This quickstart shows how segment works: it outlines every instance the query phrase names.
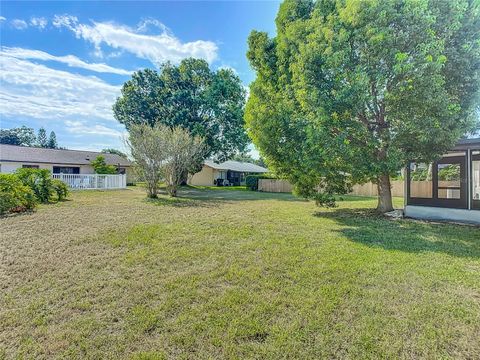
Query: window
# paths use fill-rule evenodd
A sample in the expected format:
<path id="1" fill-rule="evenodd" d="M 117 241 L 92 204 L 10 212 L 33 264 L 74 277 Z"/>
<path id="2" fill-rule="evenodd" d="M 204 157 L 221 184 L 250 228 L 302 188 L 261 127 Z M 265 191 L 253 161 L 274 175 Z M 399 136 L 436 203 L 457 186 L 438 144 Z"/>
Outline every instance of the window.
<path id="1" fill-rule="evenodd" d="M 478 201 L 480 202 L 480 151 L 473 151 L 472 154 L 472 192 L 473 200 Z"/>
<path id="2" fill-rule="evenodd" d="M 54 166 L 53 169 L 53 173 L 56 174 L 61 174 L 59 173 L 68 174 L 79 174 L 80 172 L 79 173 L 80 168 L 78 167 L 62 167 Z"/>
<path id="3" fill-rule="evenodd" d="M 40 167 L 37 165 L 32 165 L 25 164 L 21 166 L 23 167 L 21 168 L 32 168 L 37 169 Z"/>
<path id="4" fill-rule="evenodd" d="M 461 165 L 458 163 L 442 163 L 437 165 L 437 177 L 438 181 L 437 190 L 438 191 L 437 195 L 439 199 L 460 199 L 461 193 Z"/>
<path id="5" fill-rule="evenodd" d="M 410 197 L 415 198 L 432 198 L 433 194 L 432 171 L 432 165 L 425 164 L 421 164 L 412 163 L 410 166 Z"/>

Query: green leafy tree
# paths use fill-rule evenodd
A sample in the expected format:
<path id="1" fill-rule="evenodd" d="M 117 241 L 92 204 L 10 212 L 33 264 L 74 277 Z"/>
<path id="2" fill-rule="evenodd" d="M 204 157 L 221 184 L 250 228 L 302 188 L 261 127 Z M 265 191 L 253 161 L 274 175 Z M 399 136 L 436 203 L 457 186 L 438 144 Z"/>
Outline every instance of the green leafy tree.
<path id="1" fill-rule="evenodd" d="M 232 160 L 242 162 L 252 163 L 256 163 L 256 161 L 250 154 L 244 153 L 238 153 L 240 154 L 236 154 L 230 159 Z"/>
<path id="2" fill-rule="evenodd" d="M 104 149 L 100 152 L 107 154 L 115 154 L 120 156 L 126 159 L 129 157 L 124 153 L 119 150 L 112 148 L 107 148 L 105 149 Z"/>
<path id="3" fill-rule="evenodd" d="M 47 147 L 52 149 L 56 149 L 58 148 L 58 144 L 56 139 L 56 135 L 54 131 L 51 131 L 49 137 Z"/>
<path id="4" fill-rule="evenodd" d="M 240 153 L 235 155 L 230 159 L 236 161 L 237 161 L 250 163 L 258 165 L 266 168 L 267 166 L 263 158 L 261 157 L 258 159 L 254 159 L 250 154 L 244 153 Z"/>
<path id="5" fill-rule="evenodd" d="M 146 183 L 147 196 L 151 198 L 157 198 L 158 187 L 161 179 L 165 182 L 168 194 L 173 197 L 177 197 L 177 190 L 184 178 L 184 174 L 192 174 L 198 172 L 202 167 L 205 150 L 203 139 L 197 136 L 191 136 L 188 131 L 180 127 L 171 127 L 158 123 L 153 126 L 146 124 L 132 125 L 127 143 L 140 175 Z"/>
<path id="6" fill-rule="evenodd" d="M 261 156 L 260 155 L 259 159 L 255 160 L 255 164 L 262 167 L 266 168 L 268 167 L 267 163 L 266 163 L 264 158 Z"/>
<path id="7" fill-rule="evenodd" d="M 23 146 L 34 146 L 36 137 L 33 129 L 23 126 L 18 128 L 4 129 L 0 129 L 0 143 L 5 144 Z"/>
<path id="8" fill-rule="evenodd" d="M 254 143 L 276 172 L 289 178 L 295 185 L 298 194 L 316 199 L 319 204 L 334 205 L 332 194 L 347 192 L 352 183 L 370 181 L 377 183 L 379 194 L 378 210 L 384 212 L 392 209 L 390 178 L 410 160 L 430 162 L 452 147 L 460 137 L 477 127 L 478 95 L 480 76 L 479 2 L 471 0 L 367 1 L 310 1 L 286 0 L 281 6 L 276 19 L 277 35 L 272 40 L 266 33 L 254 31 L 250 34 L 248 57 L 257 75 L 251 87 L 245 115 L 248 131 Z"/>
<path id="9" fill-rule="evenodd" d="M 136 124 L 146 124 L 153 126 L 158 123 L 173 127 L 181 127 L 189 132 L 193 136 L 199 136 L 204 139 L 208 150 L 205 156 L 210 156 L 220 160 L 226 160 L 234 154 L 245 149 L 248 139 L 245 133 L 243 115 L 246 93 L 237 75 L 231 69 L 220 69 L 216 71 L 212 71 L 204 60 L 190 58 L 184 60 L 177 66 L 170 63 L 163 64 L 159 72 L 149 69 L 142 70 L 133 74 L 132 78 L 123 85 L 121 95 L 113 106 L 114 116 L 118 121 L 126 126 L 127 130 Z"/>
<path id="10" fill-rule="evenodd" d="M 47 136 L 45 128 L 41 127 L 38 132 L 37 139 L 37 145 L 40 147 L 44 148 L 48 148 L 48 143 Z"/>
<path id="11" fill-rule="evenodd" d="M 98 155 L 95 159 L 90 162 L 92 166 L 94 169 L 95 173 L 100 174 L 116 174 L 117 172 L 117 168 L 113 165 L 107 165 L 104 156 Z"/>

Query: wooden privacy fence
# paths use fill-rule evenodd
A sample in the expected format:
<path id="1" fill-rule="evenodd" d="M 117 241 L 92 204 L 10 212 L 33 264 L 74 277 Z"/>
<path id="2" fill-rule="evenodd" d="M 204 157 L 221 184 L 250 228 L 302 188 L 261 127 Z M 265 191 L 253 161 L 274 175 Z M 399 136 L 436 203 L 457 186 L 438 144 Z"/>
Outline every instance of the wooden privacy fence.
<path id="1" fill-rule="evenodd" d="M 366 196 L 378 196 L 377 185 L 370 182 L 363 184 L 358 184 L 354 185 L 352 190 L 351 195 Z M 391 186 L 392 196 L 397 197 L 404 197 L 404 180 L 395 180 L 391 182 Z"/>
<path id="2" fill-rule="evenodd" d="M 287 193 L 291 193 L 293 188 L 293 187 L 287 180 L 277 179 L 259 179 L 258 182 L 258 191 L 269 192 Z"/>
<path id="3" fill-rule="evenodd" d="M 265 192 L 278 192 L 291 193 L 293 188 L 293 187 L 287 180 L 277 179 L 258 179 L 258 190 Z M 377 185 L 372 183 L 354 185 L 352 190 L 351 195 L 366 196 L 378 196 Z M 391 182 L 392 188 L 392 196 L 399 197 L 404 197 L 404 184 L 403 180 L 397 180 Z"/>
<path id="4" fill-rule="evenodd" d="M 73 190 L 92 189 L 121 189 L 126 188 L 126 175 L 124 174 L 109 175 L 103 174 L 53 174 L 52 177 L 54 179 L 58 179 L 66 183 L 69 188 Z"/>

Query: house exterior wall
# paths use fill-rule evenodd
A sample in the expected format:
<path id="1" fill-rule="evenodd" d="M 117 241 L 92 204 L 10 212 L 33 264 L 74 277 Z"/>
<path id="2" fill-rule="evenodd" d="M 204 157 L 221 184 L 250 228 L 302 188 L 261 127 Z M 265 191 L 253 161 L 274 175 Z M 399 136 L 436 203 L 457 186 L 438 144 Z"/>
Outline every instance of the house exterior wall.
<path id="1" fill-rule="evenodd" d="M 53 172 L 53 166 L 70 167 L 80 167 L 79 174 L 95 174 L 94 168 L 90 165 L 82 165 L 60 164 L 50 164 L 27 162 L 0 162 L 0 173 L 12 173 L 19 168 L 22 168 L 23 165 L 34 165 L 39 166 L 40 169 L 47 169 Z M 133 171 L 128 167 L 126 167 L 127 179 L 133 176 Z"/>
<path id="2" fill-rule="evenodd" d="M 214 174 L 214 169 L 208 166 L 204 165 L 202 169 L 202 170 L 191 176 L 188 182 L 188 184 L 192 185 L 201 186 L 213 186 Z"/>
<path id="3" fill-rule="evenodd" d="M 22 168 L 23 165 L 30 165 L 37 166 L 41 169 L 47 169 L 51 171 L 53 170 L 53 168 L 54 164 L 45 164 L 29 162 L 1 162 L 0 165 L 0 172 L 3 173 L 12 173 L 19 168 Z"/>

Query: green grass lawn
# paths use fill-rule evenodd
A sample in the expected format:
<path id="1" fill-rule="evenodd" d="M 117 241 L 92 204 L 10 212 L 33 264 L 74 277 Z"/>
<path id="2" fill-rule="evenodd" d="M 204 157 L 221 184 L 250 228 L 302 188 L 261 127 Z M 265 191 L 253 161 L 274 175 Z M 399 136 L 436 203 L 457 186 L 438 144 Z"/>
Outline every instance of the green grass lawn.
<path id="1" fill-rule="evenodd" d="M 375 198 L 345 197 L 337 209 L 325 210 L 290 195 L 216 189 L 183 188 L 177 200 L 163 196 L 157 201 L 147 201 L 140 187 L 127 190 L 106 192 L 88 191 L 72 193 L 69 201 L 40 207 L 36 213 L 0 218 L 0 358 L 112 358 L 154 359 L 337 358 L 362 359 L 383 358 L 480 358 L 480 229 L 476 227 L 427 223 L 410 220 L 392 221 L 374 214 Z"/>

